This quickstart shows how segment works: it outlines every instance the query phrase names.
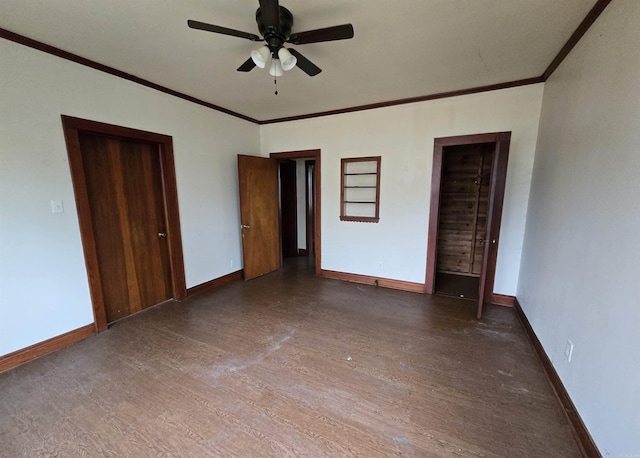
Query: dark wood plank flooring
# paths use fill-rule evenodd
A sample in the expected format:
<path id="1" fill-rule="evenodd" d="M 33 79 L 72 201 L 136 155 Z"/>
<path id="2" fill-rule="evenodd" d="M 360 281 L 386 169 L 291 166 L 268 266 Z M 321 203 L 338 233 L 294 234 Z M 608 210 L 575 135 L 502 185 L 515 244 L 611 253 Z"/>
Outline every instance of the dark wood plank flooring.
<path id="1" fill-rule="evenodd" d="M 580 457 L 580 453 L 540 365 L 511 308 L 489 307 L 482 322 L 475 320 L 475 304 L 463 300 L 410 293 L 314 277 L 306 258 L 294 258 L 281 271 L 247 282 L 236 282 L 181 302 L 167 302 L 115 323 L 108 331 L 0 375 L 0 457 L 29 456 L 432 456 Z"/>
<path id="2" fill-rule="evenodd" d="M 480 278 L 476 277 L 446 273 L 442 272 L 437 272 L 435 282 L 435 293 L 437 294 L 457 297 L 474 300 L 478 300 L 479 294 L 479 286 Z"/>

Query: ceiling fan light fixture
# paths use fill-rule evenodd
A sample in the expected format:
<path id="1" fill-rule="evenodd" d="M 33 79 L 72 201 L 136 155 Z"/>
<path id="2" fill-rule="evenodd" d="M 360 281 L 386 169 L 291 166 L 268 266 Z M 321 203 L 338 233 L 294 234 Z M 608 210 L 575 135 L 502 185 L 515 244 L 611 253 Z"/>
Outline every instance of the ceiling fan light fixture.
<path id="1" fill-rule="evenodd" d="M 251 51 L 251 58 L 258 68 L 265 68 L 266 65 L 271 53 L 268 46 L 264 45 L 258 49 Z"/>
<path id="2" fill-rule="evenodd" d="M 281 66 L 284 71 L 288 71 L 295 67 L 297 63 L 297 58 L 290 53 L 288 49 L 281 47 L 278 52 L 278 56 L 281 63 Z"/>
<path id="3" fill-rule="evenodd" d="M 296 46 L 307 44 L 350 39 L 354 37 L 354 29 L 352 24 L 343 24 L 323 28 L 292 33 L 293 21 L 293 15 L 289 10 L 279 4 L 279 0 L 259 0 L 259 6 L 256 12 L 255 17 L 260 35 L 188 19 L 187 24 L 189 28 L 245 39 L 255 42 L 263 41 L 267 44 L 250 52 L 252 56 L 236 69 L 240 72 L 250 72 L 254 67 L 263 68 L 269 67 L 269 73 L 273 76 L 279 76 L 296 66 L 309 76 L 313 77 L 319 74 L 322 70 L 294 48 L 284 48 L 284 43 L 290 43 Z"/>
<path id="4" fill-rule="evenodd" d="M 283 68 L 279 59 L 274 58 L 271 63 L 271 67 L 269 71 L 270 76 L 279 77 L 283 76 L 284 73 Z"/>

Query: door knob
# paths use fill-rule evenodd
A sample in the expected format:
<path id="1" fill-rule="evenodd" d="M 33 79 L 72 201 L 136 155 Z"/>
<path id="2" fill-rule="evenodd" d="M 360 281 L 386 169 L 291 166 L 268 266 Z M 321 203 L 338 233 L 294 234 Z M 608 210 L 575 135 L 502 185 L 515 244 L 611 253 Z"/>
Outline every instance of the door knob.
<path id="1" fill-rule="evenodd" d="M 241 227 L 243 229 L 250 229 L 250 226 L 245 224 L 242 224 Z"/>
<path id="2" fill-rule="evenodd" d="M 167 237 L 167 233 L 165 232 L 159 232 L 158 235 L 160 237 L 165 238 Z"/>

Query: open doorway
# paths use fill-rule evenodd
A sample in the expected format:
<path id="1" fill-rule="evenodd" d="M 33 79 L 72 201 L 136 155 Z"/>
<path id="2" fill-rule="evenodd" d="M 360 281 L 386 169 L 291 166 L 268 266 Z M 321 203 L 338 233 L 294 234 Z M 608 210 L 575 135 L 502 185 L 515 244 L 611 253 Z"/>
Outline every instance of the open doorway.
<path id="1" fill-rule="evenodd" d="M 280 220 L 282 255 L 283 259 L 300 256 L 313 257 L 315 252 L 314 246 L 315 222 L 315 214 L 314 210 L 315 204 L 314 192 L 315 186 L 315 161 L 306 159 L 287 159 L 279 161 Z"/>
<path id="2" fill-rule="evenodd" d="M 307 257 L 309 262 L 314 265 L 316 276 L 320 273 L 320 194 L 319 186 L 320 180 L 320 150 L 307 150 L 279 153 L 272 153 L 270 157 L 278 160 L 280 200 L 280 218 L 282 255 L 283 259 L 294 257 Z"/>
<path id="3" fill-rule="evenodd" d="M 238 172 L 243 261 L 244 279 L 249 280 L 279 270 L 282 266 L 282 231 L 280 198 L 279 189 L 281 185 L 279 175 L 279 162 L 300 159 L 311 161 L 308 168 L 304 162 L 304 168 L 311 176 L 309 189 L 302 187 L 308 194 L 309 207 L 302 214 L 310 214 L 307 226 L 313 229 L 304 231 L 307 238 L 312 233 L 312 241 L 306 245 L 313 248 L 313 255 L 308 261 L 318 277 L 321 273 L 320 174 L 320 150 L 307 150 L 271 154 L 269 158 L 258 156 L 238 155 Z M 298 205 L 296 196 L 294 206 Z M 297 234 L 297 227 L 293 232 Z M 301 255 L 295 258 L 302 259 Z"/>
<path id="4" fill-rule="evenodd" d="M 484 302 L 492 302 L 495 273 L 510 140 L 510 132 L 495 133 L 439 138 L 434 139 L 434 149 L 425 288 L 427 294 L 443 294 L 477 300 L 477 317 L 481 319 Z"/>
<path id="5" fill-rule="evenodd" d="M 481 143 L 477 144 L 446 146 L 443 153 L 440 194 L 440 206 L 437 239 L 437 247 L 435 289 L 436 294 L 446 295 L 475 300 L 479 300 L 479 283 L 483 260 L 488 208 L 490 184 L 495 143 Z"/>
<path id="6" fill-rule="evenodd" d="M 282 258 L 284 259 L 298 256 L 299 246 L 298 242 L 299 238 L 298 234 L 299 230 L 298 217 L 298 188 L 300 188 L 300 183 L 298 183 L 298 164 L 296 160 L 287 159 L 279 161 L 279 193 L 281 238 Z"/>

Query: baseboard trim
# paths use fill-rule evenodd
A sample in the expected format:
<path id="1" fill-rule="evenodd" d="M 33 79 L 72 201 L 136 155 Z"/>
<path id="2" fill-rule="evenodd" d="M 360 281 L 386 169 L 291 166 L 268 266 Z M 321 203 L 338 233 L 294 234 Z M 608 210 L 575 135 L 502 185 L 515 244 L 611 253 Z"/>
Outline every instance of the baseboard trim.
<path id="1" fill-rule="evenodd" d="M 398 280 L 369 276 L 322 269 L 321 272 L 321 276 L 327 278 L 363 284 L 374 285 L 387 288 L 401 290 L 411 292 L 424 293 L 424 284 Z"/>
<path id="2" fill-rule="evenodd" d="M 68 332 L 5 355 L 0 357 L 0 372 L 6 371 L 25 363 L 60 349 L 87 338 L 96 334 L 95 326 L 93 323 Z"/>
<path id="3" fill-rule="evenodd" d="M 231 282 L 242 279 L 243 277 L 243 269 L 230 273 L 221 277 L 216 278 L 206 282 L 187 289 L 187 297 L 190 297 L 208 290 L 220 287 Z"/>
<path id="4" fill-rule="evenodd" d="M 514 299 L 514 309 L 533 347 L 539 358 L 545 372 L 548 380 L 571 426 L 575 438 L 585 457 L 602 457 L 594 441 L 576 409 L 568 393 L 545 351 L 541 343 L 537 337 L 517 298 Z"/>
<path id="5" fill-rule="evenodd" d="M 494 305 L 504 306 L 509 307 L 513 307 L 516 299 L 514 296 L 498 294 L 492 293 L 490 303 Z"/>

